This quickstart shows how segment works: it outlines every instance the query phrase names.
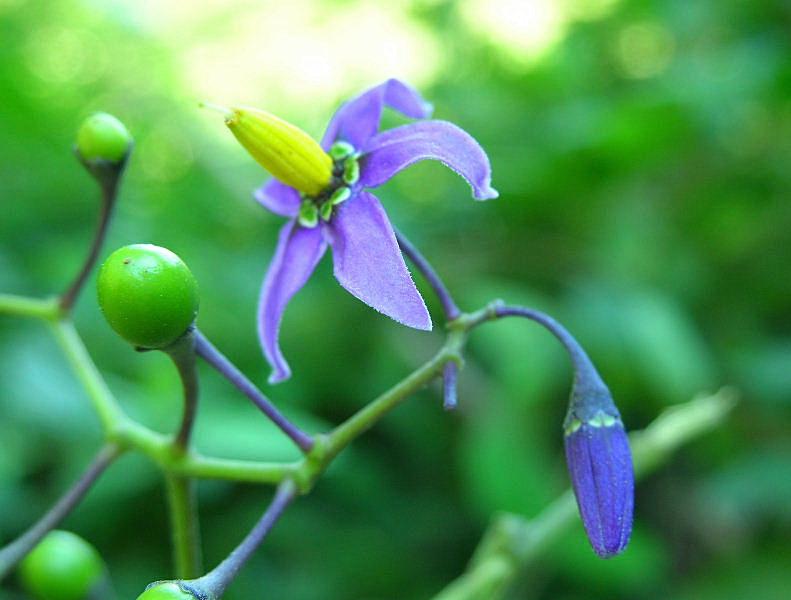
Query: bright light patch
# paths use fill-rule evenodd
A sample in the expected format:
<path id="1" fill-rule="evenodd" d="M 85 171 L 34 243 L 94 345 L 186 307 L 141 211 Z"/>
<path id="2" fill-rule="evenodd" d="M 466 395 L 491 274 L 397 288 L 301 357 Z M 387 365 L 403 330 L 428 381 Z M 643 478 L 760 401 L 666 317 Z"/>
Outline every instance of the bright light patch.
<path id="1" fill-rule="evenodd" d="M 532 63 L 541 58 L 561 40 L 565 33 L 568 23 L 568 17 L 563 4 L 555 0 L 466 0 L 460 7 L 462 16 L 470 28 L 487 39 L 515 60 L 522 63 Z"/>

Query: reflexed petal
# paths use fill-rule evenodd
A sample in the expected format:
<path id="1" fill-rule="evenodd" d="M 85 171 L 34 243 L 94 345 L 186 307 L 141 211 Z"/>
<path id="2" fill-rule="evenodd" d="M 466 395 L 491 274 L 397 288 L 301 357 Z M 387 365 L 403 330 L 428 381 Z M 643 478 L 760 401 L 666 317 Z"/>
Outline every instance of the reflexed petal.
<path id="1" fill-rule="evenodd" d="M 273 178 L 255 191 L 254 194 L 255 199 L 266 208 L 275 214 L 286 217 L 294 217 L 298 214 L 301 203 L 299 192 L 295 189 Z"/>
<path id="2" fill-rule="evenodd" d="M 594 419 L 582 423 L 566 434 L 564 438 L 567 463 L 579 509 L 587 535 L 595 551 L 600 557 L 607 558 L 622 552 L 627 546 L 632 528 L 634 484 L 633 466 L 627 436 L 620 419 Z"/>
<path id="3" fill-rule="evenodd" d="M 366 192 L 361 192 L 342 204 L 329 226 L 333 253 L 334 273 L 341 285 L 356 297 L 380 312 L 405 325 L 424 330 L 431 330 L 431 320 L 424 302 L 416 288 L 406 266 L 391 225 L 378 199 Z"/>
<path id="4" fill-rule="evenodd" d="M 420 160 L 431 159 L 440 161 L 465 179 L 472 187 L 474 197 L 479 200 L 496 198 L 499 194 L 491 186 L 491 168 L 488 157 L 474 138 L 453 124 L 442 121 L 423 121 L 409 124 L 382 132 L 371 138 L 363 149 L 364 155 L 361 161 L 361 184 L 366 187 L 375 187 L 384 183 L 401 170 Z"/>
<path id="5" fill-rule="evenodd" d="M 369 138 L 377 132 L 384 106 L 388 106 L 411 118 L 428 118 L 434 108 L 418 92 L 406 84 L 396 79 L 391 79 L 372 88 L 342 105 L 332 118 L 322 140 L 322 147 L 326 150 L 337 140 L 342 140 L 350 143 L 357 148 L 361 148 Z"/>
<path id="6" fill-rule="evenodd" d="M 275 255 L 270 265 L 263 285 L 259 303 L 258 328 L 260 341 L 266 358 L 274 370 L 269 379 L 269 383 L 277 383 L 289 378 L 291 373 L 289 367 L 282 354 L 278 342 L 280 326 L 285 308 L 292 297 L 305 284 L 323 255 L 327 246 L 321 227 L 303 228 L 294 221 L 289 221 L 281 230 Z"/>

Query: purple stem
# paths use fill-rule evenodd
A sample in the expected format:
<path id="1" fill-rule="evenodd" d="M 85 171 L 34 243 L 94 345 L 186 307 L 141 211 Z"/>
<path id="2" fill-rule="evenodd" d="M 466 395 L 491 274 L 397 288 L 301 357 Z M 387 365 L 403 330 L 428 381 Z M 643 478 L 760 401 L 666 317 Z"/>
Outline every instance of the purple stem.
<path id="1" fill-rule="evenodd" d="M 457 406 L 457 384 L 458 366 L 455 361 L 450 361 L 444 366 L 443 377 L 444 399 L 443 405 L 444 409 L 448 411 L 455 410 Z"/>
<path id="2" fill-rule="evenodd" d="M 395 233 L 397 241 L 402 251 L 423 275 L 438 297 L 440 301 L 447 320 L 450 321 L 454 320 L 460 316 L 461 312 L 442 280 L 425 257 L 420 252 L 401 232 L 395 229 Z"/>
<path id="3" fill-rule="evenodd" d="M 525 318 L 540 324 L 556 337 L 566 349 L 571 359 L 575 373 L 575 382 L 580 385 L 585 385 L 595 387 L 606 387 L 590 359 L 581 346 L 565 327 L 551 317 L 537 310 L 519 306 L 506 306 L 495 307 L 495 313 L 498 318 L 513 316 Z"/>
<path id="4" fill-rule="evenodd" d="M 246 396 L 305 453 L 309 452 L 313 446 L 313 439 L 286 418 L 263 393 L 220 352 L 197 328 L 195 334 L 195 349 L 197 354 L 205 360 Z"/>
<path id="5" fill-rule="evenodd" d="M 104 447 L 97 455 L 87 469 L 66 493 L 41 519 L 15 540 L 0 550 L 0 581 L 53 529 L 58 526 L 83 498 L 95 482 L 111 463 L 118 457 L 120 453 L 117 447 L 110 445 Z"/>
<path id="6" fill-rule="evenodd" d="M 285 480 L 278 488 L 272 501 L 259 521 L 245 538 L 230 555 L 211 571 L 198 579 L 186 582 L 189 587 L 194 587 L 199 591 L 211 598 L 220 598 L 225 590 L 261 543 L 285 510 L 297 495 L 297 488 L 291 480 Z"/>

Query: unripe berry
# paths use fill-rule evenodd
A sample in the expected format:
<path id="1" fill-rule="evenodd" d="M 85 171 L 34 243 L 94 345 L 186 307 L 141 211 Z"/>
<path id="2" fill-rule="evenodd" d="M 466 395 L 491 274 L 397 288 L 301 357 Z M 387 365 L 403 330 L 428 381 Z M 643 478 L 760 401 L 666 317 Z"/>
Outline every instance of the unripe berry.
<path id="1" fill-rule="evenodd" d="M 86 600 L 91 592 L 97 588 L 105 577 L 105 567 L 99 554 L 89 543 L 71 532 L 56 530 L 49 533 L 27 556 L 20 565 L 20 573 L 23 585 L 31 595 L 39 600 Z"/>
<path id="2" fill-rule="evenodd" d="M 84 120 L 78 131 L 76 143 L 76 148 L 83 160 L 90 161 L 102 160 L 114 163 L 119 163 L 125 158 L 132 144 L 132 138 L 124 125 L 115 117 L 106 113 L 98 112 Z"/>
<path id="3" fill-rule="evenodd" d="M 173 582 L 166 582 L 157 584 L 149 588 L 140 595 L 136 600 L 195 600 L 195 596 L 182 590 L 179 585 Z"/>
<path id="4" fill-rule="evenodd" d="M 196 317 L 199 303 L 197 283 L 186 264 L 174 253 L 164 248 L 149 244 L 136 244 L 123 247 L 112 253 L 102 266 L 98 278 L 98 297 L 100 306 L 111 327 L 122 337 L 135 346 L 151 349 L 166 347 L 183 335 L 193 323 Z"/>

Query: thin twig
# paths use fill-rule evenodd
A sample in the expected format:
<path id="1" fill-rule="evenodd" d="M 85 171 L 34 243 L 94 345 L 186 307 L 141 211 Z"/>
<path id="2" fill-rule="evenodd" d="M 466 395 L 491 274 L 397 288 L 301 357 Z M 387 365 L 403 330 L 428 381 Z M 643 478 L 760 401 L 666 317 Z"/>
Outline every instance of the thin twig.
<path id="1" fill-rule="evenodd" d="M 264 394 L 203 335 L 197 328 L 195 332 L 196 350 L 197 354 L 213 367 L 231 383 L 244 394 L 282 431 L 304 452 L 309 452 L 313 445 L 312 437 L 300 429 L 286 418 Z"/>

